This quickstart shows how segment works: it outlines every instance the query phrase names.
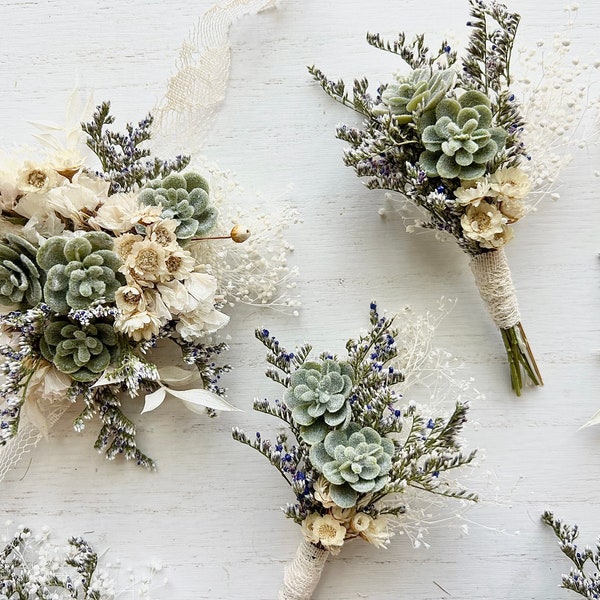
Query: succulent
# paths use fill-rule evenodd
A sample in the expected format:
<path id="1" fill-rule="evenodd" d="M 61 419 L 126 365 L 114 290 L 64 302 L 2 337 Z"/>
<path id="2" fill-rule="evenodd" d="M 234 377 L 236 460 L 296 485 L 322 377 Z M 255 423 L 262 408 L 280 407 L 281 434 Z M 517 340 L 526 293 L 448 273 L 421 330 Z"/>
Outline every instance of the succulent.
<path id="1" fill-rule="evenodd" d="M 459 97 L 458 100 L 446 98 L 440 101 L 435 110 L 435 115 L 424 115 L 424 125 L 431 121 L 423 130 L 421 138 L 426 150 L 420 155 L 419 163 L 429 177 L 458 178 L 465 180 L 472 180 L 482 176 L 486 169 L 486 163 L 494 158 L 505 146 L 507 134 L 504 129 L 492 126 L 492 114 L 490 108 L 490 100 L 482 93 L 475 90 L 470 90 Z"/>
<path id="2" fill-rule="evenodd" d="M 112 325 L 105 323 L 96 323 L 84 325 L 67 319 L 59 319 L 50 323 L 44 330 L 43 336 L 40 341 L 40 350 L 44 358 L 54 364 L 59 371 L 69 374 L 74 381 L 87 382 L 96 380 L 107 367 L 117 358 L 119 351 L 118 341 Z"/>
<path id="3" fill-rule="evenodd" d="M 394 452 L 394 443 L 389 439 L 381 436 L 373 429 L 369 427 L 360 428 L 357 423 L 350 423 L 346 429 L 330 431 L 323 441 L 312 446 L 309 455 L 312 464 L 330 483 L 329 493 L 332 501 L 342 508 L 349 508 L 355 505 L 359 494 L 373 493 L 382 489 L 389 480 L 388 474 L 392 466 L 392 459 Z"/>
<path id="4" fill-rule="evenodd" d="M 41 273 L 36 263 L 36 248 L 26 240 L 14 234 L 7 233 L 4 241 L 0 243 L 0 304 L 9 305 L 24 305 L 28 307 L 35 307 L 42 299 L 42 290 Z"/>
<path id="5" fill-rule="evenodd" d="M 289 387 L 286 391 L 285 402 L 292 411 L 292 416 L 295 422 L 301 426 L 300 430 L 303 440 L 310 445 L 322 441 L 330 430 L 334 427 L 344 427 L 349 423 L 351 416 L 351 410 L 348 398 L 353 384 L 353 371 L 351 365 L 326 358 L 322 363 L 312 362 L 307 362 L 292 374 Z"/>
<path id="6" fill-rule="evenodd" d="M 194 172 L 181 173 L 173 173 L 162 179 L 157 179 L 149 182 L 139 195 L 139 201 L 144 204 L 154 206 L 160 205 L 163 209 L 161 216 L 166 219 L 175 219 L 180 222 L 176 230 L 177 238 L 183 240 L 198 236 L 206 235 L 215 225 L 217 217 L 217 212 L 215 208 L 209 206 L 208 184 L 202 176 Z"/>
<path id="7" fill-rule="evenodd" d="M 103 232 L 88 232 L 81 236 L 71 238 L 60 236 L 51 237 L 42 244 L 37 253 L 37 263 L 46 273 L 46 281 L 44 287 L 44 299 L 52 310 L 60 314 L 67 314 L 70 308 L 79 309 L 87 308 L 95 301 L 114 302 L 115 293 L 124 280 L 118 270 L 122 263 L 116 253 L 112 251 L 114 238 Z"/>
<path id="8" fill-rule="evenodd" d="M 406 124 L 414 120 L 416 112 L 423 114 L 434 110 L 437 105 L 443 98 L 452 85 L 456 73 L 451 69 L 433 71 L 429 68 L 416 69 L 406 76 L 396 76 L 396 83 L 389 84 L 381 94 L 382 103 L 372 111 L 376 114 L 385 114 L 389 112 L 394 118 L 395 122 L 399 124 Z"/>

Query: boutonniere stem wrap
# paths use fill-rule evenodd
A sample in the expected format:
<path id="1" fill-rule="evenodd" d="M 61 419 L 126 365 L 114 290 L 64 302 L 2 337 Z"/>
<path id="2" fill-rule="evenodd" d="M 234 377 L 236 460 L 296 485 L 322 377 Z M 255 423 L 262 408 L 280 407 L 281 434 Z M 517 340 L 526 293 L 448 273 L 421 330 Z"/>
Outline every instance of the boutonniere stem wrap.
<path id="1" fill-rule="evenodd" d="M 461 249 L 469 255 L 475 281 L 484 302 L 502 336 L 509 365 L 512 388 L 519 396 L 525 383 L 544 385 L 523 328 L 504 248 L 514 235 L 514 226 L 554 185 L 557 165 L 564 165 L 564 159 L 555 157 L 553 148 L 564 144 L 535 144 L 537 130 L 544 132 L 553 118 L 543 116 L 537 87 L 526 99 L 526 106 L 513 90 L 511 62 L 520 17 L 498 2 L 470 0 L 471 16 L 467 24 L 472 32 L 462 58 L 445 40 L 430 51 L 421 34 L 410 41 L 403 32 L 392 42 L 385 41 L 377 34 L 367 34 L 368 44 L 397 55 L 407 65 L 386 82 L 371 92 L 366 78 L 356 79 L 350 92 L 342 80 L 331 80 L 315 66 L 308 69 L 328 95 L 362 115 L 362 125 L 338 125 L 337 137 L 350 145 L 344 152 L 344 162 L 366 181 L 366 187 L 396 193 L 419 212 L 419 217 L 406 229 L 424 228 L 433 230 L 439 238 L 454 238 Z M 559 106 L 567 114 L 572 110 L 564 99 L 551 97 L 545 104 L 547 111 Z M 556 136 L 557 141 L 574 122 L 564 117 L 566 125 Z M 533 114 L 533 122 L 528 122 L 525 115 Z"/>
<path id="2" fill-rule="evenodd" d="M 284 508 L 285 515 L 300 525 L 303 538 L 294 559 L 287 565 L 278 598 L 282 600 L 309 600 L 316 587 L 329 554 L 338 554 L 346 543 L 360 539 L 380 548 L 388 547 L 394 527 L 403 527 L 410 519 L 409 512 L 417 509 L 420 496 L 476 501 L 477 497 L 452 478 L 453 472 L 473 462 L 475 451 L 465 452 L 459 439 L 468 411 L 467 402 L 456 400 L 449 414 L 429 410 L 402 396 L 399 387 L 405 383 L 407 374 L 399 368 L 399 355 L 405 353 L 424 362 L 430 340 L 400 338 L 393 318 L 381 316 L 373 302 L 370 313 L 370 327 L 366 333 L 346 343 L 347 356 L 341 357 L 326 352 L 309 359 L 312 349 L 308 343 L 290 353 L 265 329 L 257 329 L 256 336 L 267 347 L 268 377 L 285 388 L 282 401 L 255 400 L 254 409 L 283 420 L 285 427 L 274 440 L 265 439 L 259 432 L 252 438 L 236 427 L 232 433 L 235 439 L 254 448 L 279 470 L 295 495 L 295 501 Z M 434 392 L 428 394 L 428 400 L 435 396 L 441 382 L 436 379 Z M 421 323 L 406 332 L 424 331 Z M 408 507 L 407 494 L 415 492 Z M 434 371 L 430 364 L 422 373 Z M 417 373 L 417 364 L 410 363 Z"/>

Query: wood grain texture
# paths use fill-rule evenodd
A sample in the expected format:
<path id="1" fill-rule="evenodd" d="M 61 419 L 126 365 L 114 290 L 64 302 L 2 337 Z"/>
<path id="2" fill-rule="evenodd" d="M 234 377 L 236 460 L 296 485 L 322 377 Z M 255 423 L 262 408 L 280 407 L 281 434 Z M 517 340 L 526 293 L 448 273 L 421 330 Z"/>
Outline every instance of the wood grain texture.
<path id="1" fill-rule="evenodd" d="M 516 238 L 507 248 L 526 329 L 547 386 L 526 391 L 521 399 L 512 396 L 501 341 L 479 300 L 465 257 L 452 243 L 438 244 L 428 235 L 407 235 L 400 217 L 377 215 L 384 195 L 365 189 L 341 160 L 343 144 L 334 138 L 334 126 L 353 117 L 325 96 L 308 76 L 305 66 L 315 63 L 333 76 L 367 75 L 375 83 L 397 68 L 395 57 L 374 50 L 363 41 L 366 30 L 390 37 L 400 30 L 429 33 L 434 41 L 446 32 L 465 40 L 466 2 L 282 0 L 279 9 L 240 20 L 232 30 L 232 73 L 229 93 L 205 146 L 205 153 L 223 168 L 234 171 L 243 185 L 265 195 L 265 211 L 281 201 L 299 209 L 304 221 L 289 232 L 303 305 L 299 318 L 244 306 L 234 313 L 228 332 L 233 339 L 228 359 L 236 368 L 227 378 L 230 400 L 247 411 L 211 419 L 189 413 L 178 403 L 169 403 L 137 420 L 142 447 L 159 462 L 159 472 L 153 475 L 121 462 L 109 463 L 91 449 L 96 425 L 77 435 L 70 426 L 77 411 L 69 411 L 44 442 L 0 484 L 0 515 L 34 527 L 49 525 L 58 538 L 85 532 L 89 541 L 130 563 L 142 565 L 153 556 L 165 565 L 170 582 L 159 597 L 180 599 L 275 598 L 285 562 L 292 558 L 301 533 L 278 509 L 292 497 L 276 472 L 256 453 L 230 440 L 231 426 L 274 432 L 276 424 L 250 410 L 253 398 L 275 392 L 264 377 L 264 353 L 253 337 L 254 326 L 268 325 L 288 347 L 309 339 L 316 348 L 342 352 L 344 341 L 366 325 L 369 300 L 374 298 L 390 312 L 411 304 L 416 310 L 435 310 L 440 296 L 457 298 L 457 306 L 438 328 L 436 343 L 464 362 L 463 378 L 473 376 L 486 397 L 472 407 L 472 424 L 465 433 L 470 446 L 484 449 L 485 458 L 474 480 L 484 501 L 463 514 L 470 523 L 468 536 L 458 527 L 431 529 L 428 548 L 413 549 L 406 537 L 397 537 L 387 552 L 363 544 L 351 544 L 328 563 L 315 600 L 359 598 L 433 600 L 560 600 L 570 595 L 557 587 L 567 564 L 539 515 L 546 507 L 581 526 L 585 543 L 600 533 L 600 428 L 577 430 L 600 406 L 599 278 L 598 237 L 600 206 L 597 200 L 599 153 L 596 145 L 574 150 L 574 162 L 562 173 L 562 199 L 546 204 L 516 227 Z M 212 1 L 157 0 L 131 1 L 4 0 L 0 5 L 1 147 L 31 142 L 28 120 L 60 121 L 68 93 L 76 83 L 94 89 L 96 100 L 110 98 L 121 121 L 139 119 L 163 94 L 167 78 L 174 71 L 179 45 Z M 522 14 L 520 44 L 550 38 L 566 21 L 562 0 L 514 0 L 510 6 Z M 588 0 L 581 7 L 571 35 L 575 54 L 587 58 L 600 36 L 600 6 Z M 600 93 L 597 71 L 590 93 Z M 132 403 L 131 415 L 142 406 Z"/>

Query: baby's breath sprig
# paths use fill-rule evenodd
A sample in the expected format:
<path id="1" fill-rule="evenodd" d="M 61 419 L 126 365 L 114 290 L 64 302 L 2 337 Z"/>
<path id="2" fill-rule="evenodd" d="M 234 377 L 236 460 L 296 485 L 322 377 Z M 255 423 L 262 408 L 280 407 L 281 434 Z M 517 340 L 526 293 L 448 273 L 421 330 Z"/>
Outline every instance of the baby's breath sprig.
<path id="1" fill-rule="evenodd" d="M 577 525 L 572 526 L 564 523 L 549 511 L 545 511 L 542 516 L 542 521 L 551 527 L 558 539 L 561 551 L 566 555 L 573 564 L 568 575 L 563 573 L 561 587 L 575 592 L 589 600 L 597 600 L 600 596 L 600 537 L 598 540 L 595 549 L 587 545 L 583 550 L 574 543 L 579 535 L 579 529 Z"/>

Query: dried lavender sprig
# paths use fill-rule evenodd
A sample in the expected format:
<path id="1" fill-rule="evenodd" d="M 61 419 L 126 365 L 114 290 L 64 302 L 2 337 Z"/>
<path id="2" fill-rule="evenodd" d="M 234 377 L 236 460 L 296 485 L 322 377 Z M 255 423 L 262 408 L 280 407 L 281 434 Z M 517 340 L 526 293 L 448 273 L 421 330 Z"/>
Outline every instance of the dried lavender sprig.
<path id="1" fill-rule="evenodd" d="M 82 129 L 88 136 L 87 145 L 99 158 L 103 171 L 95 174 L 110 182 L 109 193 L 126 192 L 141 186 L 148 180 L 166 176 L 174 171 L 178 172 L 185 168 L 190 162 L 190 156 L 178 156 L 173 160 L 166 160 L 157 158 L 146 160 L 151 154 L 150 150 L 143 144 L 151 139 L 151 127 L 154 119 L 150 113 L 134 127 L 130 122 L 126 126 L 126 133 L 120 133 L 105 129 L 107 125 L 114 123 L 114 118 L 110 113 L 110 102 L 102 102 L 96 109 L 91 121 L 87 123 L 81 123 Z"/>
<path id="2" fill-rule="evenodd" d="M 576 545 L 575 541 L 579 535 L 579 529 L 577 525 L 572 526 L 564 523 L 549 511 L 545 511 L 542 516 L 542 521 L 551 527 L 559 541 L 561 551 L 570 559 L 573 564 L 568 575 L 563 574 L 561 587 L 575 592 L 589 600 L 597 600 L 600 596 L 600 537 L 595 548 L 587 546 L 582 550 Z M 595 572 L 586 571 L 586 563 L 593 568 Z"/>

